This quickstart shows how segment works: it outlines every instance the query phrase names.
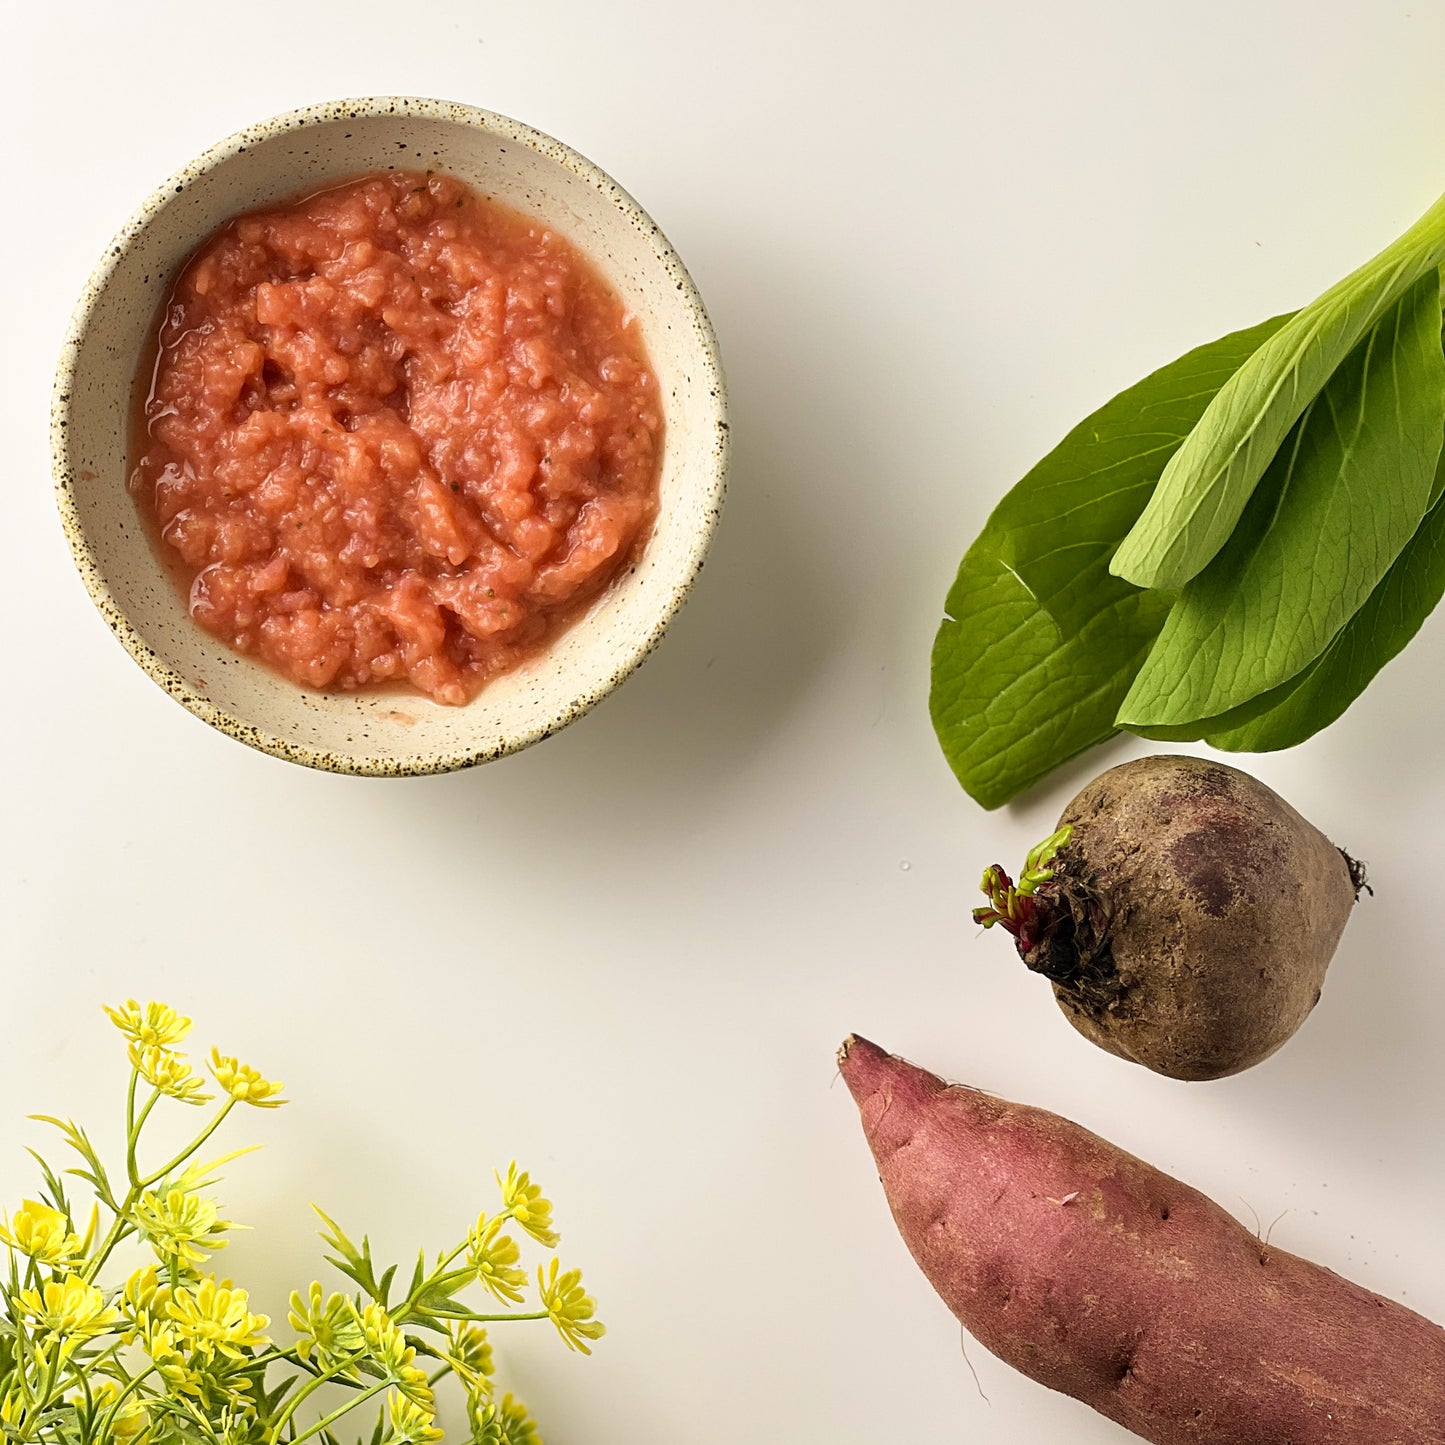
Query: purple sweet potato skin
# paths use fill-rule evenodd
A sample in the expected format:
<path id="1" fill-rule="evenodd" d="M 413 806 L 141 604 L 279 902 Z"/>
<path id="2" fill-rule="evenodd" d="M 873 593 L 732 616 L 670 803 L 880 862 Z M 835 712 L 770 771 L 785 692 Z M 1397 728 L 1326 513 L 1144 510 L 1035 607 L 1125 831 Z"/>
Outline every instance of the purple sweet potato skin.
<path id="1" fill-rule="evenodd" d="M 896 1223 L 914 1258 L 958 1319 L 989 1350 L 1036 1381 L 1083 1401 L 1155 1445 L 1445 1445 L 1445 1331 L 1416 1313 L 1261 1241 L 1207 1197 L 1059 1116 L 943 1081 L 854 1037 L 840 1055 Z"/>

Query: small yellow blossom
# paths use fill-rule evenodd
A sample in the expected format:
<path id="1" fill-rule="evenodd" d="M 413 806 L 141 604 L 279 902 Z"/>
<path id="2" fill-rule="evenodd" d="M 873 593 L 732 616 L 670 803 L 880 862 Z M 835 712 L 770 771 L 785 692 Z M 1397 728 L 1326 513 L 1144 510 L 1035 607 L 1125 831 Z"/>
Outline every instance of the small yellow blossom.
<path id="1" fill-rule="evenodd" d="M 515 1159 L 509 1166 L 505 1180 L 497 1173 L 496 1178 L 501 1188 L 505 1208 L 520 1227 L 546 1248 L 555 1248 L 560 1236 L 551 1229 L 553 1205 L 543 1194 L 540 1186 L 531 1183 L 529 1172 L 519 1171 Z"/>
<path id="2" fill-rule="evenodd" d="M 425 1371 L 415 1364 L 416 1351 L 406 1340 L 402 1331 L 379 1303 L 372 1301 L 358 1312 L 353 1304 L 351 1311 L 373 1363 L 395 1382 L 403 1394 L 420 1408 L 431 1411 L 434 1406 L 434 1399 Z"/>
<path id="3" fill-rule="evenodd" d="M 122 1296 L 127 1313 L 134 1319 L 150 1312 L 160 1298 L 161 1309 L 168 1301 L 170 1292 L 160 1285 L 158 1270 L 155 1264 L 134 1270 L 123 1287 Z"/>
<path id="4" fill-rule="evenodd" d="M 123 1336 L 123 1343 L 130 1344 L 150 1330 L 156 1317 L 164 1315 L 171 1298 L 171 1288 L 161 1285 L 157 1268 L 153 1265 L 132 1271 L 122 1290 L 120 1308 L 129 1325 Z"/>
<path id="5" fill-rule="evenodd" d="M 0 1427 L 9 1427 L 0 1429 L 0 1435 L 8 1434 L 8 1430 L 18 1431 L 25 1415 L 25 1401 L 19 1393 L 12 1392 L 0 1397 Z"/>
<path id="6" fill-rule="evenodd" d="M 106 1306 L 101 1291 L 71 1274 L 63 1279 L 47 1282 L 41 1288 L 21 1291 L 15 1299 L 20 1313 L 32 1322 L 37 1330 L 72 1340 L 83 1340 L 110 1330 L 121 1321 L 120 1311 Z"/>
<path id="7" fill-rule="evenodd" d="M 83 1254 L 84 1246 L 80 1238 L 70 1230 L 66 1216 L 59 1211 L 41 1202 L 26 1200 L 12 1218 L 0 1227 L 0 1242 L 18 1250 L 38 1263 L 58 1267 L 72 1265 Z"/>
<path id="8" fill-rule="evenodd" d="M 559 1276 L 559 1262 L 554 1258 L 550 1262 L 550 1270 L 538 1267 L 538 1283 L 543 1307 L 567 1346 L 586 1355 L 592 1353 L 586 1341 L 595 1341 L 605 1334 L 605 1325 L 594 1319 L 595 1302 L 582 1288 L 580 1270 L 569 1270 Z"/>
<path id="9" fill-rule="evenodd" d="M 215 1352 L 236 1360 L 244 1359 L 243 1351 L 264 1346 L 270 1341 L 264 1332 L 270 1322 L 268 1316 L 250 1314 L 247 1291 L 219 1283 L 212 1275 L 193 1288 L 178 1288 L 166 1309 L 178 1336 L 194 1353 L 210 1358 Z"/>
<path id="10" fill-rule="evenodd" d="M 468 1236 L 468 1257 L 480 1283 L 498 1300 L 505 1303 L 519 1303 L 523 1298 L 522 1289 L 527 1281 L 526 1272 L 515 1267 L 520 1254 L 517 1243 L 510 1236 L 499 1234 L 506 1221 L 504 1213 L 490 1218 L 482 1213 Z"/>
<path id="11" fill-rule="evenodd" d="M 224 1231 L 232 1227 L 231 1222 L 219 1219 L 217 1206 L 213 1201 L 187 1192 L 179 1187 L 170 1187 L 163 1192 L 145 1191 L 134 1207 L 134 1216 L 143 1233 L 162 1260 L 175 1260 L 188 1269 L 204 1263 L 208 1256 L 202 1251 L 217 1251 L 227 1246 Z"/>
<path id="12" fill-rule="evenodd" d="M 389 1429 L 385 1445 L 428 1445 L 443 1438 L 443 1432 L 436 1427 L 434 1411 L 416 1403 L 405 1394 L 395 1393 L 388 1398 Z"/>
<path id="13" fill-rule="evenodd" d="M 194 1071 L 183 1055 L 158 1045 L 143 1045 L 132 1043 L 127 1052 L 132 1066 L 143 1079 L 163 1094 L 191 1105 L 202 1105 L 210 1101 L 212 1096 L 204 1093 L 204 1082 Z"/>
<path id="14" fill-rule="evenodd" d="M 116 1414 L 112 1422 L 112 1433 L 111 1438 L 123 1445 L 139 1436 L 150 1424 L 149 1414 L 144 1403 L 132 1397 L 126 1400 Z"/>
<path id="15" fill-rule="evenodd" d="M 206 1383 L 201 1373 L 188 1364 L 180 1355 L 161 1357 L 155 1361 L 157 1372 L 169 1392 L 177 1396 L 202 1397 L 206 1391 Z"/>
<path id="16" fill-rule="evenodd" d="M 104 1377 L 91 1384 L 91 1398 L 95 1408 L 97 1421 L 103 1420 L 112 1408 L 120 1401 L 111 1424 L 110 1433 L 103 1437 L 95 1437 L 104 1445 L 109 1445 L 113 1441 L 125 1445 L 136 1438 L 149 1424 L 149 1414 L 142 1398 L 133 1393 L 121 1401 L 122 1388 L 119 1382 L 109 1377 Z M 73 1397 L 72 1403 L 81 1404 L 79 1397 Z"/>
<path id="17" fill-rule="evenodd" d="M 178 1341 L 173 1332 L 157 1328 L 150 1339 L 155 1352 L 148 1348 L 157 1373 L 171 1394 L 201 1400 L 210 1393 L 206 1376 L 181 1353 Z"/>
<path id="18" fill-rule="evenodd" d="M 157 1364 L 170 1357 L 179 1356 L 180 1346 L 173 1324 L 169 1320 L 169 1299 L 164 1307 L 167 1313 L 162 1317 L 161 1313 L 149 1314 L 142 1320 L 138 1331 L 139 1339 L 146 1354 Z"/>
<path id="19" fill-rule="evenodd" d="M 285 1085 L 264 1079 L 258 1071 L 232 1057 L 223 1056 L 213 1048 L 210 1063 L 210 1070 L 222 1088 L 234 1099 L 257 1107 L 270 1108 L 278 1107 L 289 1101 L 277 1097 Z"/>
<path id="20" fill-rule="evenodd" d="M 309 1360 L 313 1352 L 323 1364 L 333 1364 L 361 1350 L 366 1341 L 354 1308 L 349 1300 L 336 1292 L 324 1298 L 321 1283 L 312 1282 L 306 1300 L 297 1292 L 291 1293 L 289 1322 L 298 1335 L 297 1351 L 302 1360 Z"/>
<path id="21" fill-rule="evenodd" d="M 178 1014 L 170 1006 L 154 1001 L 149 1002 L 143 1007 L 132 998 L 120 1009 L 103 1006 L 106 1013 L 117 1027 L 136 1044 L 142 1047 L 166 1048 L 182 1040 L 190 1032 L 191 1020 Z"/>
<path id="22" fill-rule="evenodd" d="M 199 1380 L 184 1359 L 176 1330 L 169 1320 L 147 1315 L 140 1324 L 138 1333 L 142 1347 L 168 1385 L 185 1393 L 196 1394 L 199 1389 Z"/>
<path id="23" fill-rule="evenodd" d="M 541 1437 L 525 1405 L 508 1393 L 499 1402 L 490 1401 L 477 1405 L 470 1411 L 473 1428 L 473 1445 L 542 1445 Z"/>
<path id="24" fill-rule="evenodd" d="M 435 1402 L 433 1392 L 425 1370 L 413 1364 L 404 1364 L 397 1373 L 395 1383 L 402 1394 L 420 1408 L 435 1413 Z"/>
<path id="25" fill-rule="evenodd" d="M 352 1304 L 351 1312 L 362 1337 L 364 1345 L 372 1357 L 390 1373 L 394 1373 L 404 1364 L 410 1364 L 415 1353 L 407 1346 L 402 1332 L 381 1304 L 370 1300 L 360 1311 Z"/>
<path id="26" fill-rule="evenodd" d="M 448 1332 L 448 1346 L 444 1352 L 445 1358 L 470 1395 L 481 1393 L 489 1398 L 491 1392 L 490 1377 L 494 1372 L 493 1351 L 486 1330 L 479 1326 L 468 1322 L 454 1322 Z"/>

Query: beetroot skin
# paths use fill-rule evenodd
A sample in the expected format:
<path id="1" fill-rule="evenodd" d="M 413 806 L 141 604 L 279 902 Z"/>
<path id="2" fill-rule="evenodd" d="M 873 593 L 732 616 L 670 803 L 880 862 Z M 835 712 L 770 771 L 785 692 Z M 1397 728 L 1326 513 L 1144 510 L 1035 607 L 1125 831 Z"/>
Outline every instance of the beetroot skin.
<path id="1" fill-rule="evenodd" d="M 857 1104 L 894 1219 L 914 1258 L 957 1318 L 990 1351 L 1034 1380 L 1079 1399 L 1155 1445 L 1445 1445 L 1445 1331 L 1422 1316 L 1258 1239 L 1207 1197 L 1061 1117 L 943 1081 L 857 1037 L 843 1045 L 840 1068 Z"/>
<path id="2" fill-rule="evenodd" d="M 1233 1074 L 1265 1059 L 1294 1034 L 1319 999 L 1325 974 L 1363 882 L 1363 871 L 1274 791 L 1241 770 L 1193 757 L 1153 756 L 1115 767 L 1094 780 L 1073 799 L 1059 819 L 1070 835 L 1048 861 L 1051 874 L 1032 897 L 1014 899 L 1010 918 L 984 908 L 975 917 L 1010 928 L 1026 966 L 1050 978 L 1059 1007 L 1078 1030 L 1104 1049 L 1171 1077 L 1201 1081 Z M 991 869 L 985 880 L 997 902 L 1002 869 Z"/>

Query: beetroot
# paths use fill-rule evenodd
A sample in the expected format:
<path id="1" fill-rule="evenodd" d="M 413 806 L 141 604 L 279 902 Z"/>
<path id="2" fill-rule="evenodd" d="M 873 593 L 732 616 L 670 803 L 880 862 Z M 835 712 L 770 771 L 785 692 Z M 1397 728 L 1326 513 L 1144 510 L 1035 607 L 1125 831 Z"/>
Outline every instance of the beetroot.
<path id="1" fill-rule="evenodd" d="M 975 911 L 977 921 L 1010 929 L 1025 965 L 1049 979 L 1059 1006 L 1077 1030 L 1108 1051 L 1175 1078 L 1197 1080 L 1228 1076 L 1263 1060 L 1294 1034 L 1319 999 L 1326 970 L 1365 878 L 1362 869 L 1272 790 L 1241 770 L 1194 757 L 1154 756 L 1121 765 L 1096 778 L 1063 810 L 1059 832 L 1032 855 L 1018 888 L 998 866 L 984 875 L 992 906 Z"/>

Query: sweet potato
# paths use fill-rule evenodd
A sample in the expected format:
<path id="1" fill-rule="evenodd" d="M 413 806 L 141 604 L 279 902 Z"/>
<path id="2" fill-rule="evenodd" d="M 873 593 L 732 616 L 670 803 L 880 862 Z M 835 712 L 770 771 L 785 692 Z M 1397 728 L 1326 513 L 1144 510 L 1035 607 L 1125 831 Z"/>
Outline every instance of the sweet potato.
<path id="1" fill-rule="evenodd" d="M 1264 1243 L 1208 1198 L 1062 1117 L 943 1081 L 857 1037 L 843 1045 L 840 1067 L 858 1106 L 894 1218 L 914 1258 L 956 1316 L 986 1348 L 1033 1379 L 1078 1398 L 1156 1445 L 1445 1445 L 1445 1329 L 1322 1268 Z"/>

